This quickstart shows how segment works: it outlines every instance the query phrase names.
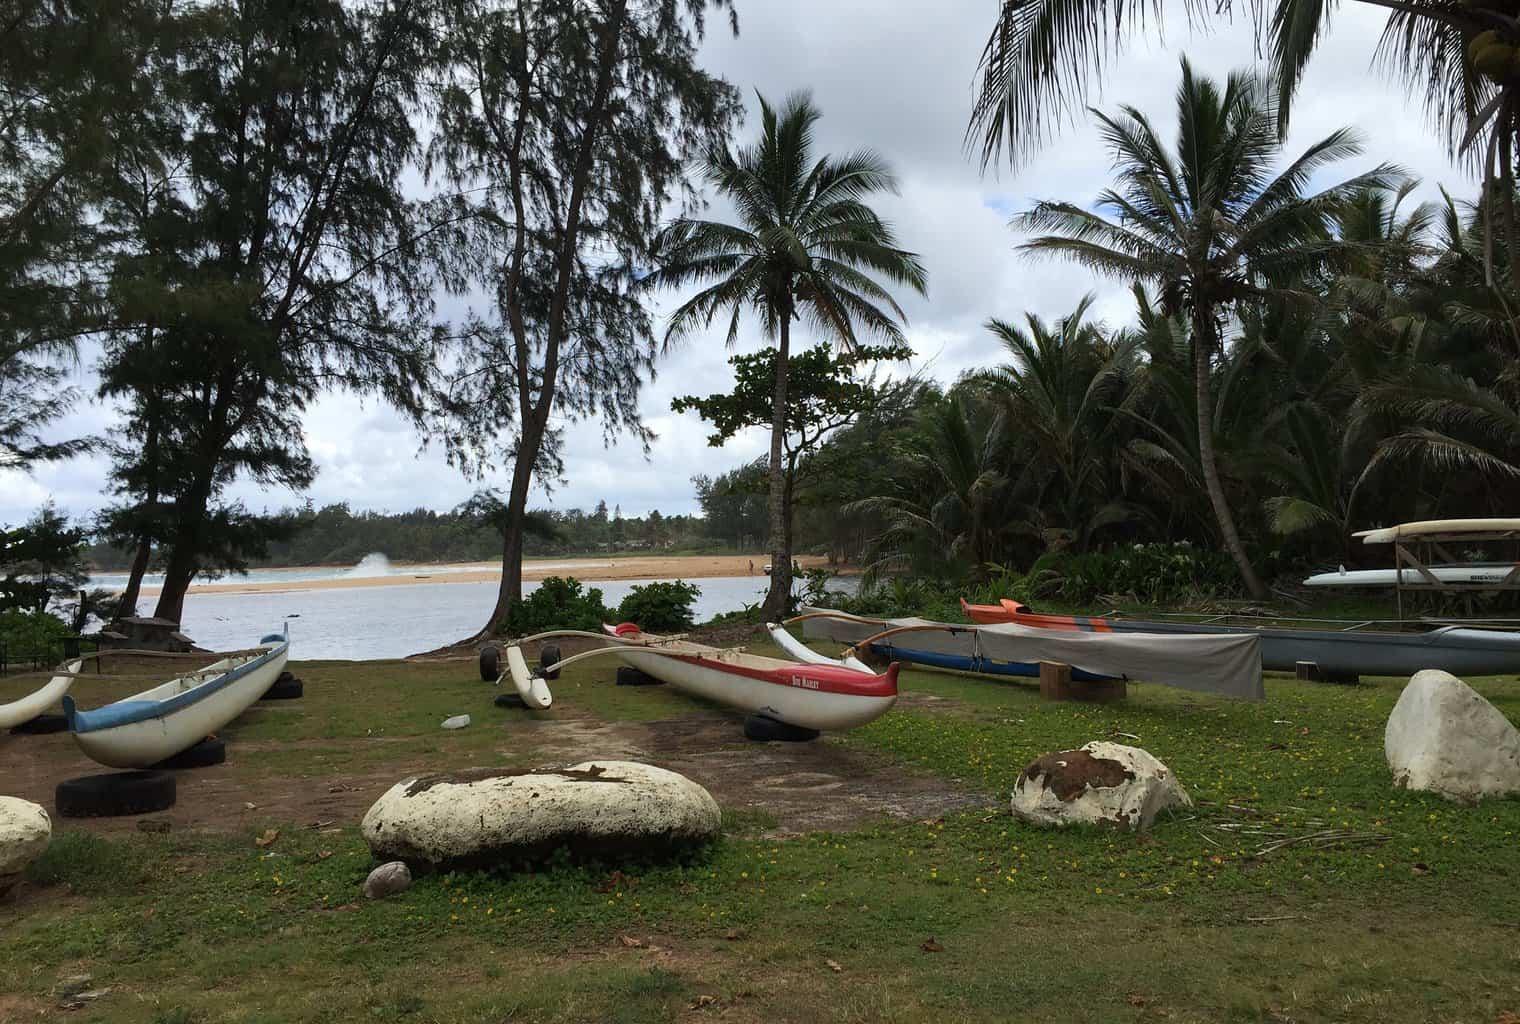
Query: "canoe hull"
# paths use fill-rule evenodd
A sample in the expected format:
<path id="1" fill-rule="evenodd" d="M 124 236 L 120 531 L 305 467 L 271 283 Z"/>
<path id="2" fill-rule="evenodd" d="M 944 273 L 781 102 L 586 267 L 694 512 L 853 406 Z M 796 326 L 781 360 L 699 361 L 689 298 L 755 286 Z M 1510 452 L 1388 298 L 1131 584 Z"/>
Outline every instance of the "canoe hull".
<path id="1" fill-rule="evenodd" d="M 1031 627 L 1064 631 L 1136 633 L 1172 635 L 1255 635 L 1260 638 L 1262 667 L 1271 671 L 1293 672 L 1299 662 L 1315 663 L 1322 672 L 1347 675 L 1408 676 L 1425 669 L 1440 669 L 1459 676 L 1490 675 L 1520 673 L 1520 633 L 1464 627 L 1446 627 L 1419 633 L 1243 627 L 1178 622 L 1035 614 L 1012 602 L 1004 602 L 1012 607 L 1008 621 Z"/>
<path id="2" fill-rule="evenodd" d="M 702 655 L 671 655 L 630 648 L 619 650 L 618 657 L 625 663 L 686 693 L 753 714 L 764 714 L 791 725 L 823 731 L 841 731 L 867 724 L 888 711 L 896 701 L 896 665 L 883 675 L 863 680 L 858 671 L 840 666 L 777 663 L 776 668 L 730 664 Z"/>
<path id="3" fill-rule="evenodd" d="M 163 709 L 150 717 L 100 728 L 84 728 L 87 723 L 68 700 L 65 706 L 76 743 L 87 756 L 105 766 L 125 769 L 149 767 L 185 750 L 223 728 L 263 696 L 284 670 L 288 656 L 288 644 L 283 642 L 265 653 L 240 664 L 231 664 L 215 679 L 184 691 L 187 696 L 198 690 L 207 691 L 175 707 L 173 700 L 158 700 Z M 127 698 L 99 711 L 131 704 L 163 687 Z M 98 711 L 83 714 L 87 716 L 99 715 Z"/>

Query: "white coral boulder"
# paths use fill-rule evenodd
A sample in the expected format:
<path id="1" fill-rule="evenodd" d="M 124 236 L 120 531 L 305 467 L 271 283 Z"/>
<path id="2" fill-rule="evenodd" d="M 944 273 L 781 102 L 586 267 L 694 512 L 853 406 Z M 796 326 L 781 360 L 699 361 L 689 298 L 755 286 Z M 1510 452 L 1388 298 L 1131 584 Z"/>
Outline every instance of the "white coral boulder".
<path id="1" fill-rule="evenodd" d="M 1402 693 L 1389 718 L 1385 731 L 1385 754 L 1396 786 L 1436 793 L 1448 799 L 1465 802 L 1520 792 L 1520 732 L 1500 711 L 1460 679 L 1444 671 L 1426 670 L 1416 673 Z"/>
<path id="2" fill-rule="evenodd" d="M 38 804 L 12 797 L 0 796 L 0 895 L 5 895 L 19 880 L 22 872 L 46 850 L 51 838 L 51 821 L 45 809 Z"/>
<path id="3" fill-rule="evenodd" d="M 380 797 L 363 818 L 362 832 L 376 858 L 402 861 L 418 870 L 460 867 L 482 867 L 538 861 L 564 847 L 573 855 L 604 860 L 665 855 L 716 838 L 720 825 L 720 808 L 705 788 L 677 773 L 641 763 L 610 760 L 537 770 L 479 769 L 404 779 Z"/>
<path id="4" fill-rule="evenodd" d="M 1192 805 L 1191 799 L 1166 765 L 1143 749 L 1104 741 L 1093 741 L 1078 749 L 1046 754 L 1027 765 L 1016 782 L 1012 797 L 1012 812 L 1019 819 L 1040 826 L 1103 825 L 1138 831 L 1148 829 L 1160 811 L 1172 807 Z"/>

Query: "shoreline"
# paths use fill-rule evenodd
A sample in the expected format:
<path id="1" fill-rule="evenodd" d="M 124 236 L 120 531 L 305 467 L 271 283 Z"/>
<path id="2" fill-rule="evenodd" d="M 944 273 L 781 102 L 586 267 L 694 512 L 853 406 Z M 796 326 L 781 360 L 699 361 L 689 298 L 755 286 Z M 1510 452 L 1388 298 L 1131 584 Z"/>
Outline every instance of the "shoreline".
<path id="1" fill-rule="evenodd" d="M 587 583 L 639 580 L 694 579 L 749 576 L 764 579 L 761 568 L 768 560 L 768 554 L 747 555 L 637 556 L 599 558 L 531 560 L 523 563 L 523 581 L 540 581 L 551 576 L 571 575 Z M 246 581 L 191 584 L 188 593 L 202 595 L 264 593 L 463 583 L 497 582 L 501 577 L 500 565 L 476 562 L 429 565 L 435 572 L 300 580 Z M 796 556 L 795 560 L 804 570 L 828 566 L 825 556 Z M 144 585 L 141 592 L 144 597 L 157 595 L 162 588 Z M 287 569 L 322 567 L 283 567 Z M 748 570 L 752 561 L 754 572 Z"/>

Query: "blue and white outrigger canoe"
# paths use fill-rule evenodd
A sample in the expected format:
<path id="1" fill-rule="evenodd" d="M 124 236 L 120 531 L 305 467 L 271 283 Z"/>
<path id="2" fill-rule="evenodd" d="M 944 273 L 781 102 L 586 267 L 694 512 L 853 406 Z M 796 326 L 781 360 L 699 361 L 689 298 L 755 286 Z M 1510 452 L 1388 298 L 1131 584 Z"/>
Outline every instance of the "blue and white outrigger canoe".
<path id="1" fill-rule="evenodd" d="M 69 729 L 82 751 L 94 760 L 109 767 L 140 768 L 154 765 L 183 751 L 226 726 L 265 694 L 283 671 L 288 657 L 288 634 L 266 635 L 255 650 L 226 658 L 142 692 L 94 710 L 80 711 L 70 695 L 62 698 Z"/>

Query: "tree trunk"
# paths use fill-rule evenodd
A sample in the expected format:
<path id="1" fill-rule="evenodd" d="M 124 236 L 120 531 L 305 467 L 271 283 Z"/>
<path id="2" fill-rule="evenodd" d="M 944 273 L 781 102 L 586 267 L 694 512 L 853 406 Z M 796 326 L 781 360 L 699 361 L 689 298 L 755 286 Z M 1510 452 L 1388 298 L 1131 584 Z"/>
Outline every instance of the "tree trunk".
<path id="1" fill-rule="evenodd" d="M 1266 600 L 1269 595 L 1250 562 L 1241 541 L 1219 476 L 1212 434 L 1211 352 L 1213 347 L 1214 325 L 1212 310 L 1205 307 L 1195 313 L 1193 339 L 1196 407 L 1200 465 L 1206 488 L 1220 531 L 1222 541 L 1236 563 L 1246 588 L 1255 600 Z"/>
<path id="2" fill-rule="evenodd" d="M 139 539 L 136 552 L 129 571 L 129 577 L 125 588 L 118 602 L 115 616 L 117 619 L 135 616 L 142 581 L 151 555 L 151 541 L 144 535 Z"/>
<path id="3" fill-rule="evenodd" d="M 791 309 L 782 310 L 776 362 L 769 472 L 769 535 L 771 558 L 771 572 L 769 589 L 761 612 L 767 622 L 778 622 L 785 618 L 790 606 L 792 573 L 790 541 L 788 525 L 789 513 L 783 457 L 783 444 L 787 419 L 787 389 Z"/>
<path id="4" fill-rule="evenodd" d="M 1517 224 L 1515 206 L 1515 186 L 1512 163 L 1512 146 L 1514 141 L 1509 132 L 1501 129 L 1503 133 L 1499 143 L 1500 173 L 1498 188 L 1502 191 L 1501 208 L 1505 233 L 1506 256 L 1512 286 L 1520 292 L 1520 241 L 1517 237 Z"/>
<path id="5" fill-rule="evenodd" d="M 155 608 L 154 617 L 165 619 L 178 623 L 182 621 L 184 599 L 189 585 L 194 574 L 193 557 L 190 552 L 194 545 L 188 539 L 177 538 L 171 552 L 158 602 Z"/>
<path id="6" fill-rule="evenodd" d="M 473 639 L 481 640 L 500 634 L 504 628 L 512 605 L 522 599 L 522 559 L 527 498 L 531 483 L 533 461 L 522 456 L 531 451 L 535 459 L 542 438 L 535 429 L 531 436 L 525 436 L 519 446 L 519 457 L 514 467 L 503 526 L 502 573 L 496 603 L 486 624 Z"/>

